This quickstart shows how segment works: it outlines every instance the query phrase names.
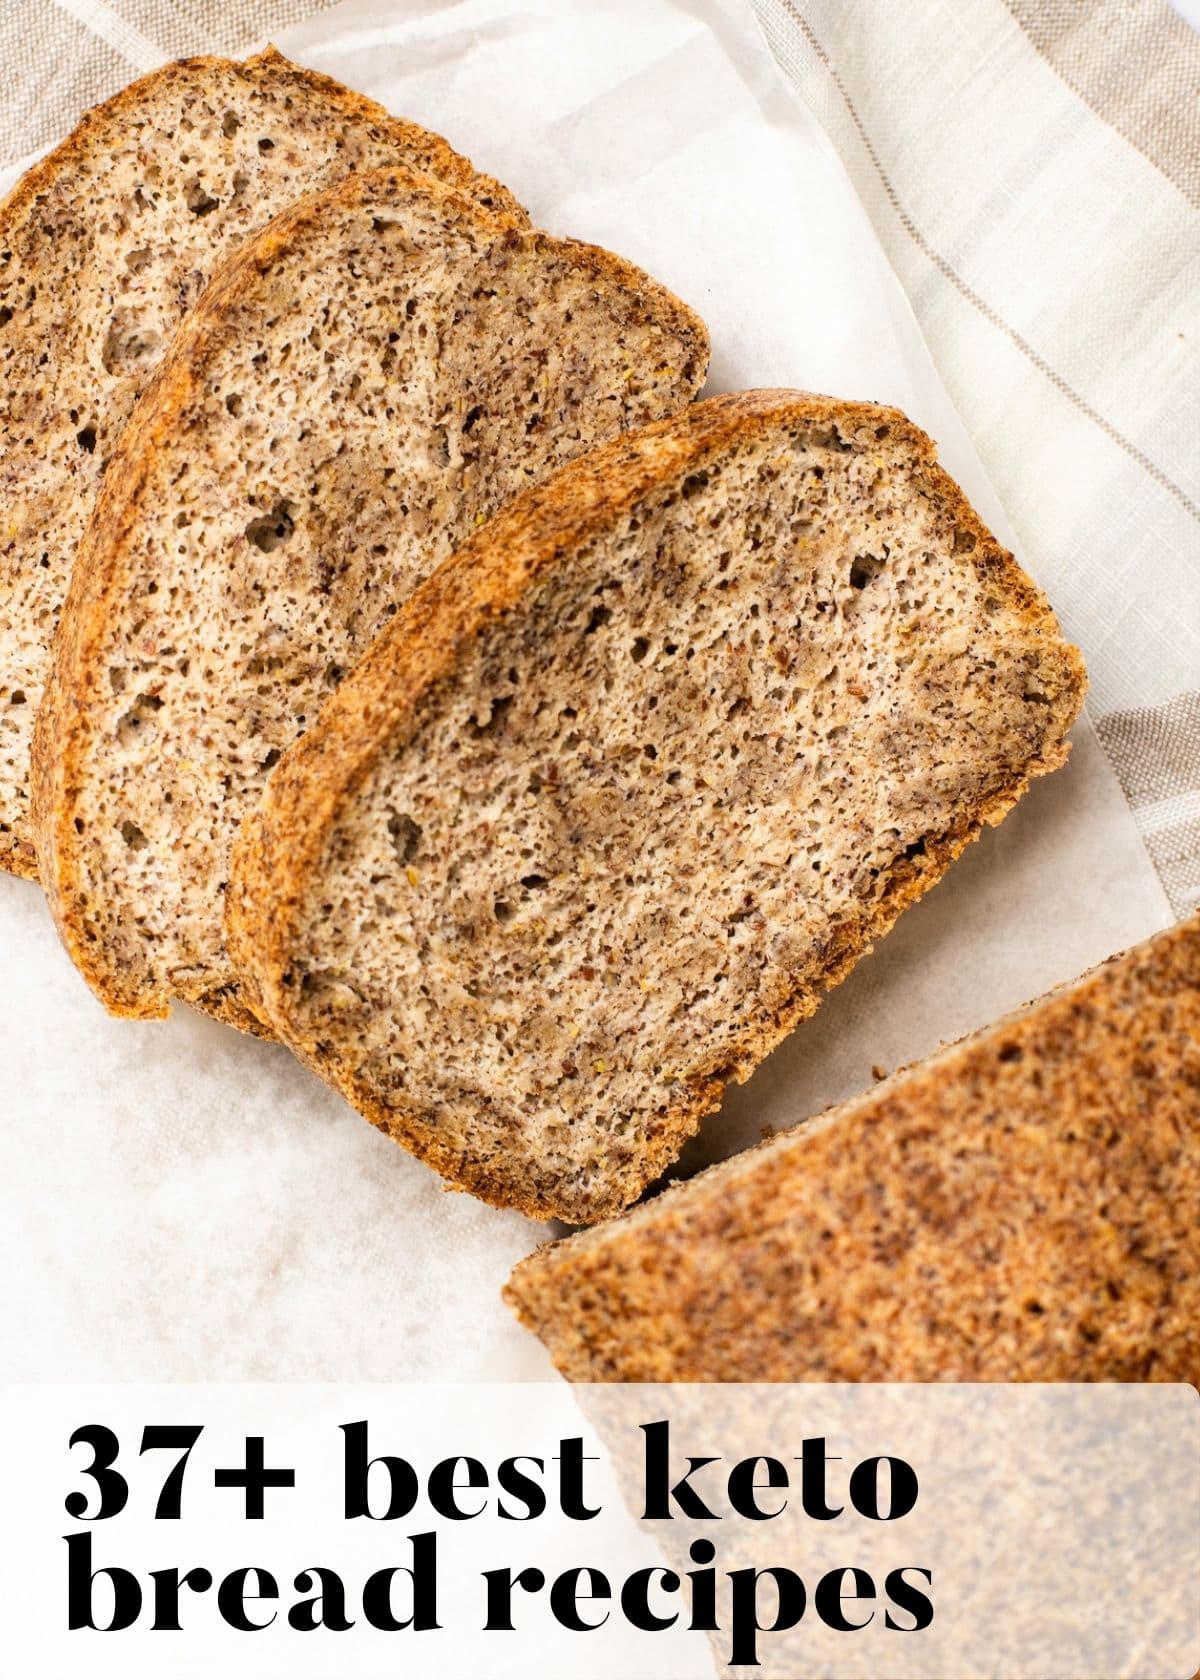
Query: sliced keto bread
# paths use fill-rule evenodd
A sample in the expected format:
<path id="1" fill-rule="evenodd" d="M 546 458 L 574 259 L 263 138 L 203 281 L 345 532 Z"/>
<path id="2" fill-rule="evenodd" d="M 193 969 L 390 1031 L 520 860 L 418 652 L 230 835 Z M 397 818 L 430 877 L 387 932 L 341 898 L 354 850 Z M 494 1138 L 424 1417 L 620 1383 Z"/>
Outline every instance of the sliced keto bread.
<path id="1" fill-rule="evenodd" d="M 48 665 L 50 644 L 82 531 L 116 440 L 141 388 L 220 257 L 300 195 L 325 187 L 356 168 L 398 164 L 435 175 L 493 209 L 527 220 L 506 189 L 475 171 L 440 138 L 271 50 L 245 63 L 196 58 L 155 71 L 85 117 L 69 138 L 26 175 L 0 207 L 0 689 L 0 869 L 35 873 L 28 804 L 30 736 Z"/>
<path id="2" fill-rule="evenodd" d="M 364 1113 L 460 1187 L 534 1215 L 592 1222 L 632 1201 L 670 1161 L 731 1078 L 742 1079 L 987 824 L 999 821 L 1033 777 L 1060 764 L 1083 691 L 1082 668 L 1042 597 L 936 464 L 930 440 L 893 409 L 765 390 L 714 399 L 584 457 L 504 511 L 416 594 L 274 774 L 238 842 L 229 907 L 230 944 L 253 1003 L 281 1038 Z"/>
<path id="3" fill-rule="evenodd" d="M 671 294 L 610 252 L 524 230 L 425 178 L 390 170 L 358 173 L 292 208 L 227 261 L 186 321 L 126 428 L 81 547 L 36 734 L 34 776 L 41 876 L 69 952 L 104 1003 L 117 1014 L 162 1016 L 177 996 L 244 1027 L 255 1024 L 239 1003 L 221 932 L 230 840 L 275 764 L 414 585 L 514 494 L 584 448 L 690 401 L 705 376 L 708 348 L 704 324 Z"/>
<path id="4" fill-rule="evenodd" d="M 662 1193 L 611 1224 L 539 1250 L 515 1269 L 505 1296 L 571 1381 L 696 1381 L 1198 1381 L 1200 1359 L 1200 917 L 1196 917 L 846 1104 Z"/>

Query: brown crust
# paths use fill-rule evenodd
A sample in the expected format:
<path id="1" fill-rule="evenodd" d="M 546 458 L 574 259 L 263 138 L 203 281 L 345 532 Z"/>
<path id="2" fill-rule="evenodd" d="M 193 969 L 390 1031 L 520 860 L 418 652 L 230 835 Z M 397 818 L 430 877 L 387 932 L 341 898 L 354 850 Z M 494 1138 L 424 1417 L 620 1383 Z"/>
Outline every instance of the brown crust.
<path id="1" fill-rule="evenodd" d="M 24 839 L 14 834 L 0 836 L 0 869 L 13 875 L 35 881 L 39 879 L 39 875 L 35 849 Z"/>
<path id="2" fill-rule="evenodd" d="M 530 226 L 527 212 L 500 182 L 479 173 L 439 135 L 389 113 L 383 106 L 322 74 L 291 62 L 271 45 L 262 53 L 242 62 L 208 55 L 177 60 L 129 84 L 112 98 L 85 112 L 69 135 L 57 147 L 24 174 L 0 203 L 0 236 L 6 238 L 34 209 L 39 198 L 52 189 L 59 177 L 86 158 L 106 149 L 106 133 L 143 109 L 148 93 L 166 83 L 201 74 L 225 74 L 232 71 L 255 82 L 292 83 L 298 91 L 341 102 L 348 121 L 373 126 L 395 140 L 398 149 L 408 154 L 416 150 L 429 153 L 428 166 L 440 181 L 468 193 L 473 202 L 521 226 Z M 0 835 L 0 869 L 36 880 L 38 873 L 35 847 L 21 835 Z"/>
<path id="3" fill-rule="evenodd" d="M 140 499 L 157 454 L 175 436 L 178 418 L 230 327 L 231 310 L 255 279 L 313 228 L 321 228 L 332 210 L 354 204 L 379 192 L 422 193 L 441 200 L 459 215 L 542 249 L 568 247 L 574 259 L 613 287 L 637 299 L 640 308 L 675 318 L 707 354 L 707 332 L 699 318 L 664 287 L 617 254 L 573 240 L 561 241 L 492 213 L 432 178 L 395 167 L 354 173 L 323 192 L 303 198 L 243 244 L 223 263 L 179 328 L 170 349 L 140 397 L 109 464 L 101 492 L 83 538 L 60 621 L 52 667 L 35 725 L 31 775 L 33 821 L 39 871 L 62 942 L 88 984 L 112 1013 L 132 1018 L 159 1019 L 169 1016 L 171 993 L 131 989 L 128 973 L 90 933 L 78 835 L 74 829 L 75 801 L 86 771 L 94 698 L 103 692 L 103 673 L 95 656 L 105 634 L 112 600 L 119 598 L 132 539 L 138 525 Z M 234 1025 L 244 1025 L 247 1013 L 200 1000 L 199 1006 Z"/>
<path id="4" fill-rule="evenodd" d="M 230 1026 L 250 1036 L 272 1041 L 275 1036 L 267 1025 L 246 1006 L 237 990 L 223 989 L 219 991 L 211 991 L 189 1001 L 192 1007 L 224 1025 Z"/>
<path id="5" fill-rule="evenodd" d="M 1086 676 L 1077 651 L 1064 645 L 1047 601 L 983 525 L 960 491 L 936 463 L 931 440 L 894 409 L 768 389 L 713 398 L 586 454 L 510 504 L 417 591 L 324 709 L 316 725 L 285 754 L 235 845 L 226 915 L 228 944 L 249 1001 L 290 1047 L 366 1116 L 459 1188 L 533 1216 L 591 1222 L 620 1207 L 674 1158 L 682 1142 L 719 1103 L 728 1080 L 741 1077 L 807 1015 L 905 908 L 924 892 L 985 825 L 999 822 L 1035 776 L 1058 766 L 1068 754 L 1064 737 L 1082 704 Z M 856 928 L 843 928 L 827 948 L 820 985 L 798 989 L 773 1018 L 760 1024 L 718 1065 L 693 1075 L 627 1184 L 611 1189 L 607 1200 L 552 1198 L 450 1148 L 414 1114 L 386 1109 L 336 1058 L 305 1037 L 290 1017 L 284 978 L 297 940 L 297 924 L 312 876 L 321 869 L 326 834 L 366 774 L 383 740 L 400 745 L 418 728 L 423 704 L 490 619 L 510 611 L 559 554 L 602 530 L 651 487 L 739 439 L 772 417 L 809 425 L 888 426 L 908 442 L 960 527 L 976 539 L 969 558 L 1017 608 L 1031 636 L 1052 639 L 1062 651 L 1066 680 L 1048 719 L 1042 753 L 904 870 Z"/>
<path id="6" fill-rule="evenodd" d="M 517 1266 L 503 1294 L 522 1322 L 542 1338 L 559 1370 L 572 1381 L 931 1381 L 1197 1380 L 1200 1375 L 1200 1279 L 1194 1265 L 1200 1225 L 1200 920 L 1199 915 L 840 1107 L 712 1168 L 594 1231 L 544 1246 Z"/>

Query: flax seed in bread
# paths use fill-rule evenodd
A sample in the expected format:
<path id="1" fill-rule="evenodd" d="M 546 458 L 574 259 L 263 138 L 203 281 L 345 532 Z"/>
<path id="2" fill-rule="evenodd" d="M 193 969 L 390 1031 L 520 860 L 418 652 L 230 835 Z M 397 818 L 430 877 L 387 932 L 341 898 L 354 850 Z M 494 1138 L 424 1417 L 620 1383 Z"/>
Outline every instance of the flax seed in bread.
<path id="1" fill-rule="evenodd" d="M 419 579 L 518 491 L 584 448 L 689 401 L 705 376 L 708 338 L 698 317 L 643 273 L 603 250 L 523 230 L 426 178 L 394 171 L 360 172 L 287 211 L 225 264 L 185 323 L 126 429 L 81 548 L 38 727 L 34 773 L 41 876 L 68 950 L 98 995 L 116 1014 L 162 1016 L 175 996 L 248 1027 L 222 940 L 222 914 L 231 839 L 275 763 Z"/>
<path id="2" fill-rule="evenodd" d="M 1200 1275 L 1194 1254 L 1200 1223 L 1200 917 L 1192 918 L 1008 1018 L 815 1119 L 675 1186 L 604 1227 L 543 1248 L 516 1267 L 505 1296 L 574 1381 L 1177 1381 L 1195 1384 L 1200 1374 Z"/>
<path id="3" fill-rule="evenodd" d="M 1082 668 L 1042 597 L 936 464 L 930 441 L 895 410 L 769 390 L 715 399 L 583 457 L 503 512 L 417 593 L 274 774 L 237 847 L 229 919 L 233 951 L 254 1003 L 279 1035 L 360 1110 L 458 1185 L 531 1214 L 592 1222 L 632 1201 L 670 1161 L 731 1078 L 742 1079 L 986 824 L 999 821 L 1033 777 L 1061 763 L 1083 690 Z"/>
<path id="4" fill-rule="evenodd" d="M 354 169 L 397 163 L 439 177 L 491 208 L 527 220 L 506 190 L 474 170 L 440 138 L 271 50 L 245 63 L 209 58 L 187 60 L 154 72 L 84 117 L 70 137 L 26 175 L 0 207 L 0 727 L 0 869 L 34 874 L 28 783 L 31 729 L 48 667 L 50 645 L 78 544 L 108 460 L 135 399 L 219 259 L 301 194 L 329 185 Z"/>

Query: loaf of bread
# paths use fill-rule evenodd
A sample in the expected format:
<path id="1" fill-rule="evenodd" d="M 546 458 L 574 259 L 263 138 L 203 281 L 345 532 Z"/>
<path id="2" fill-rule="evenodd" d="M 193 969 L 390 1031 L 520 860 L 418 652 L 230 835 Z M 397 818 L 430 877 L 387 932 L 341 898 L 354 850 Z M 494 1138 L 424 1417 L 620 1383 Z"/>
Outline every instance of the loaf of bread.
<path id="1" fill-rule="evenodd" d="M 609 1225 L 542 1248 L 515 1269 L 505 1295 L 522 1320 L 542 1338 L 559 1369 L 573 1381 L 1198 1381 L 1200 1369 L 1200 917 L 1194 917 L 995 1025 L 880 1084 L 866 1094 L 662 1193 Z"/>
<path id="2" fill-rule="evenodd" d="M 238 841 L 228 915 L 232 949 L 254 1004 L 283 1040 L 369 1117 L 459 1186 L 533 1215 L 592 1222 L 630 1202 L 663 1170 L 732 1078 L 742 1079 L 987 824 L 999 821 L 1034 776 L 1062 762 L 1083 689 L 1082 668 L 1042 597 L 936 464 L 930 440 L 893 409 L 767 390 L 714 399 L 587 455 L 504 511 L 416 594 L 280 766 Z"/>
<path id="3" fill-rule="evenodd" d="M 78 544 L 108 459 L 136 397 L 220 257 L 301 194 L 327 186 L 355 168 L 397 164 L 432 174 L 498 211 L 527 219 L 504 188 L 476 172 L 442 140 L 329 79 L 298 67 L 272 50 L 243 64 L 208 57 L 173 64 L 143 79 L 85 117 L 68 139 L 26 175 L 0 207 L 0 632 L 0 869 L 33 874 L 28 785 L 31 730 L 48 666 L 50 644 Z"/>
<path id="4" fill-rule="evenodd" d="M 231 838 L 276 763 L 416 583 L 513 495 L 584 448 L 690 401 L 705 376 L 709 345 L 700 319 L 646 275 L 606 251 L 528 231 L 423 176 L 393 170 L 360 172 L 298 204 L 240 247 L 187 318 L 121 438 L 81 548 L 38 726 L 34 770 L 40 873 L 68 950 L 103 1002 L 118 1015 L 162 1016 L 175 996 L 250 1029 L 223 946 L 222 919 Z"/>

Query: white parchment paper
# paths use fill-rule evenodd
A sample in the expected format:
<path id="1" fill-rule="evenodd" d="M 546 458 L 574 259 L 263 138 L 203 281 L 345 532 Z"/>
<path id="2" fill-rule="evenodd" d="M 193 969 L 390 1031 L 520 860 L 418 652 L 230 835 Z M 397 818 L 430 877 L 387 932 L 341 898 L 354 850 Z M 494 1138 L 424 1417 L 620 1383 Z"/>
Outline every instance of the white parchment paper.
<path id="1" fill-rule="evenodd" d="M 167 1025 L 109 1021 L 61 954 L 37 887 L 5 877 L 0 882 L 0 1190 L 5 1375 L 33 1379 L 382 1379 L 540 1376 L 549 1369 L 538 1345 L 512 1322 L 497 1293 L 510 1267 L 546 1230 L 442 1190 L 436 1177 L 368 1127 L 278 1048 L 255 1043 L 181 1009 Z M 794 385 L 899 404 L 936 436 L 945 462 L 1004 539 L 1012 537 L 934 370 L 906 302 L 830 145 L 778 75 L 747 8 L 732 0 L 464 0 L 458 3 L 349 1 L 278 40 L 282 49 L 440 131 L 511 187 L 545 227 L 614 246 L 658 275 L 706 315 L 715 341 L 711 391 L 756 384 Z M 1070 767 L 1038 785 L 999 831 L 990 832 L 745 1087 L 735 1089 L 685 1157 L 686 1168 L 730 1152 L 869 1083 L 873 1064 L 890 1068 L 964 1032 L 1167 923 L 1169 909 L 1089 725 L 1079 726 Z"/>

